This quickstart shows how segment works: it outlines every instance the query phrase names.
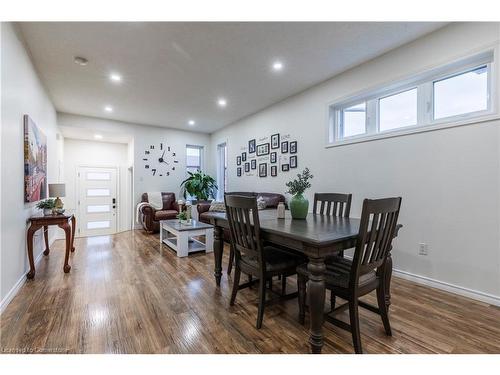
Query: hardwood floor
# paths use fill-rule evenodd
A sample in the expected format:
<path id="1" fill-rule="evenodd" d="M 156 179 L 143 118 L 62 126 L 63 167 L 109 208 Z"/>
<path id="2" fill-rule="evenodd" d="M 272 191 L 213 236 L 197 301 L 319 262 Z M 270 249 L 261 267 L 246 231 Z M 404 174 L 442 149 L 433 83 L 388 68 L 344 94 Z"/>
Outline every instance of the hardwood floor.
<path id="1" fill-rule="evenodd" d="M 35 279 L 27 282 L 0 317 L 0 351 L 6 353 L 252 353 L 308 353 L 308 318 L 304 327 L 297 323 L 298 308 L 296 299 L 266 309 L 262 330 L 255 330 L 257 310 L 257 288 L 239 291 L 235 306 L 229 307 L 230 279 L 224 274 L 220 289 L 215 287 L 213 272 L 213 255 L 197 254 L 178 259 L 168 248 L 160 255 L 158 236 L 147 235 L 140 231 L 131 231 L 112 236 L 75 239 L 76 250 L 69 261 L 72 267 L 70 274 L 62 273 L 64 242 L 59 240 L 54 244 L 50 256 L 39 261 Z M 500 353 L 500 308 L 394 278 L 392 286 L 392 303 L 390 316 L 394 337 L 386 337 L 379 315 L 360 309 L 362 342 L 366 353 Z M 324 353 L 353 353 L 350 334 L 326 323 Z M 287 288 L 296 289 L 296 281 L 291 277 Z M 375 297 L 369 295 L 368 302 L 375 303 Z"/>

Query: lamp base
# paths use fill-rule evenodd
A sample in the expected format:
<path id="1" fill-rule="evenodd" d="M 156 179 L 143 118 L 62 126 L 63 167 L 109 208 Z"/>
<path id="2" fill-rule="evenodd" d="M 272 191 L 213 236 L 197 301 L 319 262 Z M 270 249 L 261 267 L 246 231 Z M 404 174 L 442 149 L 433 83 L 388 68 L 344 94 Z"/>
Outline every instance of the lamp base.
<path id="1" fill-rule="evenodd" d="M 62 200 L 58 197 L 57 197 L 54 203 L 54 208 L 58 209 L 62 209 L 64 205 L 63 204 Z"/>

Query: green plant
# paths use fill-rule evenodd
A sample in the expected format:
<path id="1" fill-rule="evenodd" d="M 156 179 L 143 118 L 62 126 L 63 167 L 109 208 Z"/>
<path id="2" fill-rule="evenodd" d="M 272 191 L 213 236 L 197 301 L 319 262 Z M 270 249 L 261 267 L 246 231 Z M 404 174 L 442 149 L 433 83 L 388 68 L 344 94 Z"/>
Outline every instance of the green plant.
<path id="1" fill-rule="evenodd" d="M 177 219 L 182 220 L 187 220 L 187 213 L 185 211 L 181 211 L 177 216 Z"/>
<path id="2" fill-rule="evenodd" d="M 287 192 L 293 195 L 300 194 L 304 193 L 305 190 L 311 187 L 311 183 L 308 181 L 313 178 L 313 176 L 310 172 L 308 168 L 305 168 L 302 173 L 298 174 L 297 175 L 298 179 L 293 180 L 286 183 L 287 188 L 288 186 L 288 190 Z"/>
<path id="3" fill-rule="evenodd" d="M 218 187 L 217 187 L 215 179 L 201 171 L 196 171 L 195 173 L 188 172 L 189 177 L 181 183 L 182 193 L 185 199 L 189 196 L 195 197 L 199 200 L 207 200 L 215 197 Z"/>
<path id="4" fill-rule="evenodd" d="M 53 209 L 55 206 L 55 200 L 53 199 L 45 199 L 47 200 L 43 200 L 39 201 L 36 205 L 36 208 L 41 209 Z"/>

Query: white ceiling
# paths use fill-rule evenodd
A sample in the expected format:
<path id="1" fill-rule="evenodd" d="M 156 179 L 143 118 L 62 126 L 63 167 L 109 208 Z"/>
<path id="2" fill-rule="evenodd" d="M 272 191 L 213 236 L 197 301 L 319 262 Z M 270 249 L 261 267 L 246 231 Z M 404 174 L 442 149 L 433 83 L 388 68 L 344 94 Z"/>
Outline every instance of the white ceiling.
<path id="1" fill-rule="evenodd" d="M 114 22 L 92 23 L 20 23 L 20 26 L 37 69 L 58 111 L 137 123 L 192 130 L 209 133 L 312 86 L 352 67 L 442 27 L 444 23 L 170 23 L 118 23 Z M 285 68 L 278 74 L 271 71 L 270 64 L 276 59 L 283 61 Z M 110 72 L 119 72 L 123 77 L 123 82 L 117 86 L 108 79 Z M 83 56 L 89 60 L 88 66 L 79 66 L 73 62 L 73 56 Z M 217 108 L 216 101 L 220 95 L 228 99 L 228 106 L 224 109 Z M 115 108 L 112 114 L 104 112 L 103 107 L 108 104 Z M 190 127 L 186 124 L 189 119 L 196 119 L 196 126 Z"/>

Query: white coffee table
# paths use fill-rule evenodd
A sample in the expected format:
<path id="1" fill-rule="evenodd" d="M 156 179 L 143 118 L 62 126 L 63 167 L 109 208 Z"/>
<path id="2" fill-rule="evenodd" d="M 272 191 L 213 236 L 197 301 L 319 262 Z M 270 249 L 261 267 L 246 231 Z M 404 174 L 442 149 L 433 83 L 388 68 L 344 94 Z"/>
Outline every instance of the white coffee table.
<path id="1" fill-rule="evenodd" d="M 199 221 L 193 220 L 191 225 L 185 225 L 180 223 L 179 220 L 165 220 L 160 222 L 160 238 L 161 244 L 165 244 L 177 252 L 177 257 L 186 257 L 191 252 L 205 251 L 206 253 L 213 252 L 213 226 Z M 205 240 L 204 242 L 194 237 L 204 236 Z"/>

